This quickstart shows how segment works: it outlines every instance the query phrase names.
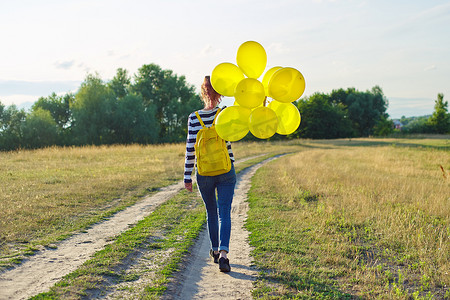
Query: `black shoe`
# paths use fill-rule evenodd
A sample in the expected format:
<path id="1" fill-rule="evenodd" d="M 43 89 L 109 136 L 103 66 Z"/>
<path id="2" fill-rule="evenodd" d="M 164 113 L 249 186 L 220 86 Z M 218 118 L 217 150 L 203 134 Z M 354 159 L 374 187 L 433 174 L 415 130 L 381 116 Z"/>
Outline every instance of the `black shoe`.
<path id="1" fill-rule="evenodd" d="M 229 259 L 222 257 L 219 260 L 219 270 L 222 272 L 230 272 L 231 270 L 230 264 L 229 263 Z"/>
<path id="2" fill-rule="evenodd" d="M 219 261 L 219 253 L 215 254 L 214 253 L 214 252 L 211 248 L 210 252 L 210 256 L 214 259 L 214 263 L 218 263 Z"/>

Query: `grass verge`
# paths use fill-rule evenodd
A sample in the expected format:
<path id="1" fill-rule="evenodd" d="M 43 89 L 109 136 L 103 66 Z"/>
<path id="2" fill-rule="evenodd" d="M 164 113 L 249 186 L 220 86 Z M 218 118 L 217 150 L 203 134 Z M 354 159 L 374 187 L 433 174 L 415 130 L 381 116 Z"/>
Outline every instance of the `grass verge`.
<path id="1" fill-rule="evenodd" d="M 250 208 L 247 227 L 251 233 L 250 240 L 254 250 L 252 254 L 261 272 L 253 293 L 254 298 L 275 299 L 441 299 L 450 298 L 450 231 L 450 184 L 439 169 L 442 164 L 447 171 L 450 166 L 448 152 L 441 147 L 442 141 L 424 141 L 426 145 L 421 147 L 419 141 L 406 142 L 412 146 L 381 141 L 375 146 L 368 140 L 361 141 L 331 141 L 311 142 L 304 151 L 272 162 L 258 170 L 254 178 L 249 196 Z"/>

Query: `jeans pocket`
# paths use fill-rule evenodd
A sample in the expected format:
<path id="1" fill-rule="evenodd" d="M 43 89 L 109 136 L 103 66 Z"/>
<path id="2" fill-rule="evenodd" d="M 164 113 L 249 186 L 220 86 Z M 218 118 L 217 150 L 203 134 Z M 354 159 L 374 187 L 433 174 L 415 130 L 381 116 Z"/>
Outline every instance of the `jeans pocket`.
<path id="1" fill-rule="evenodd" d="M 228 172 L 224 174 L 220 175 L 220 182 L 223 183 L 235 184 L 236 182 L 236 175 L 235 170 L 233 165 L 231 169 L 229 172 Z"/>

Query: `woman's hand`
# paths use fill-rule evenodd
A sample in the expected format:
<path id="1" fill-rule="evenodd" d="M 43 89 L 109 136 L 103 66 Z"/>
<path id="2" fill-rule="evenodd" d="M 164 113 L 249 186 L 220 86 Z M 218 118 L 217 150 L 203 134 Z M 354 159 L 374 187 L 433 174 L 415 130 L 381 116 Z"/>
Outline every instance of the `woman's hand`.
<path id="1" fill-rule="evenodd" d="M 192 192 L 192 182 L 188 183 L 185 183 L 185 189 L 189 191 L 190 192 Z"/>

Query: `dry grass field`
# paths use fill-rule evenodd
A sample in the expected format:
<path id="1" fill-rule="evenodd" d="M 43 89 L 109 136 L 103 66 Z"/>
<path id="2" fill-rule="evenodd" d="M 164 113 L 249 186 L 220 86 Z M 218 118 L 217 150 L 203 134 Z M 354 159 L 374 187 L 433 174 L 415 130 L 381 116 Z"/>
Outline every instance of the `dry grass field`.
<path id="1" fill-rule="evenodd" d="M 257 174 L 254 181 L 249 222 L 257 262 L 267 272 L 255 293 L 259 296 L 276 295 L 280 297 L 296 296 L 303 299 L 327 297 L 348 298 L 357 295 L 370 299 L 374 298 L 389 299 L 430 298 L 441 299 L 449 296 L 450 276 L 450 145 L 448 140 L 381 140 L 360 139 L 351 141 L 346 140 L 310 142 L 303 144 L 307 149 L 274 162 Z"/>
<path id="2" fill-rule="evenodd" d="M 261 271 L 253 292 L 254 298 L 275 299 L 291 298 L 302 299 L 441 299 L 450 297 L 450 144 L 448 136 L 443 138 L 329 140 L 325 141 L 295 140 L 283 142 L 245 142 L 232 143 L 237 160 L 261 154 L 291 153 L 262 167 L 254 177 L 249 198 L 250 209 L 247 227 L 250 231 L 254 262 Z M 143 196 L 156 192 L 159 188 L 182 180 L 185 144 L 170 145 L 49 148 L 31 151 L 0 152 L 0 269 L 21 261 L 25 255 L 31 255 L 43 247 L 57 247 L 56 242 L 85 229 L 91 225 L 140 200 Z M 236 167 L 238 171 L 254 162 L 250 160 Z M 167 202 L 167 209 L 172 209 L 171 204 Z"/>
<path id="3" fill-rule="evenodd" d="M 24 254 L 30 255 L 43 246 L 51 246 L 56 242 L 138 201 L 142 196 L 150 194 L 160 188 L 176 181 L 182 180 L 184 163 L 185 144 L 119 146 L 57 147 L 35 150 L 0 152 L 0 269 L 12 262 L 20 262 Z M 268 143 L 234 143 L 233 147 L 236 157 L 240 159 L 260 154 L 281 151 L 292 147 Z"/>

